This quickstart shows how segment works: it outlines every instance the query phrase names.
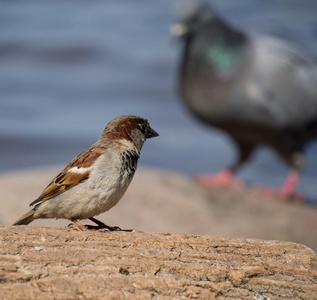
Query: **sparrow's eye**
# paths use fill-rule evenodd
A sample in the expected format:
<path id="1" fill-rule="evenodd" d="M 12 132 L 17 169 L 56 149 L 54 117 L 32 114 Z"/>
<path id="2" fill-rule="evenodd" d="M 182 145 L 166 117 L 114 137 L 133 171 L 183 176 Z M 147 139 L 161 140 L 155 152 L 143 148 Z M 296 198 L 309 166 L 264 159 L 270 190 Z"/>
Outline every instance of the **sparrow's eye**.
<path id="1" fill-rule="evenodd" d="M 142 132 L 145 133 L 147 126 L 144 124 L 140 124 L 139 127 Z"/>

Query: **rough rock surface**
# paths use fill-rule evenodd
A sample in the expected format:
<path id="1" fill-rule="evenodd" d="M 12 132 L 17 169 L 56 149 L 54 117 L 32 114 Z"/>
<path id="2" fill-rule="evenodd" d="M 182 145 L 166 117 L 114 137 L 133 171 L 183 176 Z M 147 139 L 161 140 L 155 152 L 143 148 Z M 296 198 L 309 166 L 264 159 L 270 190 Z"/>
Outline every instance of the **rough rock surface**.
<path id="1" fill-rule="evenodd" d="M 1 245 L 0 250 L 0 299 L 164 299 L 186 298 L 199 299 L 317 299 L 317 257 L 313 250 L 303 245 L 286 242 L 190 235 L 177 235 L 168 233 L 128 232 L 78 232 L 73 229 L 26 226 L 0 226 Z"/>
<path id="2" fill-rule="evenodd" d="M 191 178 L 165 170 L 139 168 L 127 192 L 116 207 L 97 217 L 109 225 L 116 225 L 122 228 L 132 228 L 138 230 L 154 232 L 165 232 L 192 234 L 205 234 L 210 235 L 290 241 L 306 245 L 317 251 L 317 210 L 314 206 L 295 203 L 284 203 L 280 201 L 263 197 L 251 190 L 206 189 L 199 186 Z M 44 188 L 61 169 L 55 167 L 9 173 L 0 176 L 0 224 L 9 225 L 29 209 L 29 204 L 38 197 Z M 63 220 L 37 220 L 30 225 L 55 226 L 66 226 L 70 222 Z"/>

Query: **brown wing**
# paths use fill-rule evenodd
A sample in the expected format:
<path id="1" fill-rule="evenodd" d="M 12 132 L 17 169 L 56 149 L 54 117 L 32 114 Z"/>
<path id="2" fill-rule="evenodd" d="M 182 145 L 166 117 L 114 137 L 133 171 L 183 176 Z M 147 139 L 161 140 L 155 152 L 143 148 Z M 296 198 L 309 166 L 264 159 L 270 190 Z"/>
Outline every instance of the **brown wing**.
<path id="1" fill-rule="evenodd" d="M 89 176 L 90 172 L 90 168 L 99 156 L 103 154 L 103 149 L 100 147 L 94 147 L 92 146 L 80 154 L 69 163 L 64 170 L 57 175 L 52 181 L 44 190 L 40 196 L 34 201 L 29 205 L 31 206 L 36 204 L 50 199 L 70 189 L 78 184 L 83 182 L 87 180 Z M 69 170 L 73 169 L 73 171 Z"/>

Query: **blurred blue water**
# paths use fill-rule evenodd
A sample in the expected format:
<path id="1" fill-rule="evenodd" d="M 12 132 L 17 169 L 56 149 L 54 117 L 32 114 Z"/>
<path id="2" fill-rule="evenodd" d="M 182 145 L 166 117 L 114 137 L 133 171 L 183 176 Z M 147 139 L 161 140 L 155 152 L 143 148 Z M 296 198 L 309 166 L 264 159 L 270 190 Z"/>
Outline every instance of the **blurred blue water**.
<path id="1" fill-rule="evenodd" d="M 192 118 L 177 97 L 176 78 L 180 44 L 170 37 L 169 28 L 172 21 L 172 0 L 153 1 L 149 0 L 74 1 L 68 0 L 42 1 L 37 0 L 17 1 L 0 1 L 0 172 L 29 167 L 67 162 L 95 141 L 108 121 L 120 114 L 133 114 L 148 118 L 153 128 L 160 133 L 160 137 L 146 142 L 139 163 L 173 169 L 190 174 L 202 171 L 217 171 L 235 160 L 235 151 L 231 142 L 222 132 L 205 127 Z M 253 31 L 282 37 L 303 49 L 317 61 L 317 0 L 214 0 L 214 5 L 223 16 L 237 26 Z M 255 159 L 240 172 L 241 177 L 250 182 L 257 182 L 277 186 L 282 183 L 288 168 L 275 154 L 265 148 L 256 152 Z M 317 142 L 308 147 L 307 162 L 299 188 L 317 203 Z"/>

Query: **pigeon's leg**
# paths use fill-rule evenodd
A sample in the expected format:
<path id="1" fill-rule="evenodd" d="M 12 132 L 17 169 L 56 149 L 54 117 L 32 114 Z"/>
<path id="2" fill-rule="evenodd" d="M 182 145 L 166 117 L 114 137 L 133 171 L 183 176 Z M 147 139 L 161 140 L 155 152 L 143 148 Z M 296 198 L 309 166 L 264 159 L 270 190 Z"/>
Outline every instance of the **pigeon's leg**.
<path id="1" fill-rule="evenodd" d="M 274 189 L 274 188 L 262 186 L 257 187 L 258 190 L 263 194 L 268 196 L 277 198 L 284 201 L 288 201 L 289 200 L 299 202 L 303 202 L 304 198 L 302 194 L 300 194 L 297 190 L 297 186 L 299 179 L 299 172 L 294 170 L 291 170 L 288 174 L 281 188 Z"/>
<path id="2" fill-rule="evenodd" d="M 235 176 L 235 172 L 232 167 L 223 170 L 217 173 L 213 174 L 201 174 L 196 176 L 196 179 L 199 184 L 203 186 L 210 187 L 222 187 L 226 186 L 227 187 L 240 188 L 244 186 L 245 185 L 243 181 Z"/>
<path id="3" fill-rule="evenodd" d="M 304 161 L 303 157 L 300 153 L 296 153 L 291 156 L 290 160 L 292 168 L 287 175 L 285 180 L 281 188 L 277 189 L 266 187 L 260 187 L 260 191 L 269 196 L 275 197 L 285 201 L 290 200 L 299 202 L 303 202 L 304 198 L 302 194 L 297 191 L 297 185 L 299 181 L 300 177 L 300 173 L 303 165 L 303 161 Z"/>
<path id="4" fill-rule="evenodd" d="M 91 217 L 92 218 L 88 218 L 93 222 L 95 223 L 100 227 L 97 229 L 102 230 L 104 230 L 105 229 L 109 231 L 121 231 L 121 228 L 117 226 L 112 227 L 107 225 L 100 221 L 95 218 Z"/>
<path id="5" fill-rule="evenodd" d="M 245 143 L 238 143 L 239 152 L 240 156 L 238 161 L 229 167 L 217 173 L 213 174 L 201 174 L 195 177 L 197 181 L 201 186 L 212 187 L 222 187 L 241 188 L 245 186 L 244 181 L 240 179 L 235 176 L 236 173 L 241 167 L 249 158 L 254 149 L 254 145 L 248 145 Z"/>
<path id="6" fill-rule="evenodd" d="M 279 193 L 279 197 L 282 199 L 291 199 L 299 201 L 303 201 L 303 197 L 297 191 L 297 185 L 299 181 L 300 176 L 298 171 L 294 170 L 291 170 L 288 174 L 281 188 Z"/>

